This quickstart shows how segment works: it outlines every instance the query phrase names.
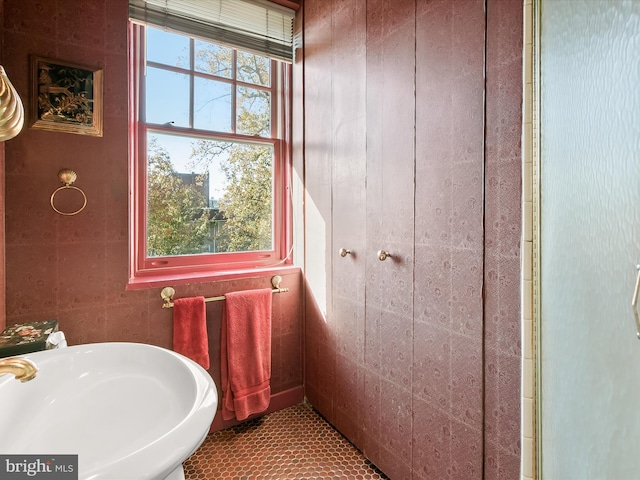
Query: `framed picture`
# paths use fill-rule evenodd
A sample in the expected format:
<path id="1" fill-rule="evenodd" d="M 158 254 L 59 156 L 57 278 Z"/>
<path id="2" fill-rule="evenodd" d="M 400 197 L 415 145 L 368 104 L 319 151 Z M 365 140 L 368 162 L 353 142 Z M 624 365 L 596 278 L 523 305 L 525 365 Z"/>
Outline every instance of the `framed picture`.
<path id="1" fill-rule="evenodd" d="M 40 57 L 32 57 L 33 94 L 31 100 L 31 128 L 53 131 L 79 134 L 102 137 L 103 132 L 103 70 L 86 66 Z"/>

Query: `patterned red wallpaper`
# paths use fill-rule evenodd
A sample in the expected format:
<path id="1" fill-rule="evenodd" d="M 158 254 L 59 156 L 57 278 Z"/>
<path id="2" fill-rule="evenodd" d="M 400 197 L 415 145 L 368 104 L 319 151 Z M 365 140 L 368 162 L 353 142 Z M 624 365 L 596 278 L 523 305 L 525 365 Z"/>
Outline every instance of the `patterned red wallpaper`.
<path id="1" fill-rule="evenodd" d="M 0 248 L 0 304 L 5 306 L 5 255 L 4 248 Z M 5 148 L 4 143 L 0 147 L 0 184 L 2 191 L 2 198 L 4 198 L 5 170 Z M 0 331 L 4 330 L 6 323 L 6 308 L 2 307 L 0 310 Z M 2 221 L 0 231 L 0 246 L 4 247 L 5 241 L 5 228 L 4 223 Z M 3 24 L 4 16 L 4 7 L 3 0 L 0 0 L 0 24 Z M 3 42 L 2 35 L 0 35 L 0 63 L 4 65 L 3 54 Z M 3 200 L 0 204 L 0 214 L 1 218 L 4 218 L 5 212 L 4 203 Z"/>
<path id="2" fill-rule="evenodd" d="M 520 440 L 521 363 L 520 292 L 521 203 L 522 193 L 521 175 L 522 71 L 523 5 L 519 2 L 498 1 L 488 1 L 487 9 L 486 136 L 485 156 L 485 267 L 484 271 L 485 293 L 484 311 L 485 333 L 484 377 L 485 381 L 485 479 L 515 479 L 519 471 L 521 447 Z"/>
<path id="3" fill-rule="evenodd" d="M 304 4 L 306 176 L 309 199 L 328 225 L 323 272 L 308 271 L 314 283 L 318 275 L 327 289 L 326 301 L 317 305 L 314 288 L 308 288 L 305 330 L 306 393 L 315 406 L 393 478 L 430 478 L 434 475 L 468 478 L 516 478 L 519 467 L 520 335 L 519 314 L 520 150 L 522 9 L 521 3 L 490 0 L 486 2 L 307 0 Z M 3 0 L 3 63 L 22 97 L 29 102 L 29 54 L 105 68 L 105 134 L 103 138 L 30 130 L 6 143 L 6 310 L 8 323 L 56 318 L 72 343 L 119 340 L 140 341 L 165 346 L 171 345 L 171 311 L 160 309 L 159 288 L 126 292 L 128 248 L 126 1 Z M 278 390 L 302 384 L 301 343 L 302 279 L 293 273 L 283 282 L 293 290 L 276 300 L 274 352 Z M 48 197 L 58 185 L 56 172 L 63 167 L 74 168 L 90 202 L 82 216 L 64 218 L 52 212 Z M 261 287 L 268 277 L 184 287 L 178 293 L 216 295 L 232 289 Z M 380 248 L 389 249 L 393 256 L 383 263 L 370 255 Z M 486 87 L 481 79 L 484 27 L 486 32 Z M 215 332 L 219 306 L 209 306 L 209 323 Z M 355 253 L 344 258 L 336 255 L 341 246 Z M 487 96 L 485 111 L 479 102 L 484 88 Z"/>
<path id="4" fill-rule="evenodd" d="M 104 69 L 104 136 L 100 138 L 25 128 L 21 134 L 6 143 L 6 311 L 8 324 L 56 318 L 71 344 L 107 341 L 131 341 L 148 343 L 170 348 L 172 343 L 172 310 L 162 309 L 161 287 L 127 292 L 128 268 L 128 145 L 127 40 L 128 0 L 29 0 L 4 0 L 3 35 L 5 67 L 27 106 L 32 99 L 29 66 L 30 54 Z M 274 393 L 302 385 L 301 322 L 302 310 L 301 277 L 298 270 L 284 275 L 282 286 L 290 288 L 290 292 L 276 296 L 273 305 L 273 364 L 272 389 Z M 50 195 L 60 184 L 56 173 L 63 167 L 73 168 L 79 174 L 76 183 L 87 195 L 86 209 L 76 216 L 60 216 L 51 209 Z M 270 276 L 196 284 L 176 287 L 177 297 L 194 295 L 217 296 L 229 291 L 271 286 Z M 210 304 L 207 308 L 212 363 L 211 372 L 214 379 L 219 380 L 220 305 Z"/>
<path id="5" fill-rule="evenodd" d="M 309 235 L 324 228 L 324 262 L 310 261 L 306 269 L 305 392 L 312 403 L 392 479 L 477 478 L 519 478 L 520 365 L 519 255 L 520 241 L 520 169 L 522 4 L 495 0 L 458 1 L 304 1 L 306 185 L 314 216 L 307 219 Z M 393 256 L 381 263 L 375 254 L 378 249 L 387 249 Z M 336 253 L 343 247 L 353 252 L 344 258 Z"/>

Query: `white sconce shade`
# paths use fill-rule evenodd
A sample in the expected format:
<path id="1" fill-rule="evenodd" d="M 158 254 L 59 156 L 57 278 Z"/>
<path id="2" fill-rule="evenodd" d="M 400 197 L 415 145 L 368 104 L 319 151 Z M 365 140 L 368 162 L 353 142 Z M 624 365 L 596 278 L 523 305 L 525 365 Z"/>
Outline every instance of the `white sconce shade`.
<path id="1" fill-rule="evenodd" d="M 21 100 L 17 92 L 9 80 L 3 67 L 0 65 L 0 141 L 6 141 L 16 136 L 21 131 L 24 121 L 24 108 Z"/>

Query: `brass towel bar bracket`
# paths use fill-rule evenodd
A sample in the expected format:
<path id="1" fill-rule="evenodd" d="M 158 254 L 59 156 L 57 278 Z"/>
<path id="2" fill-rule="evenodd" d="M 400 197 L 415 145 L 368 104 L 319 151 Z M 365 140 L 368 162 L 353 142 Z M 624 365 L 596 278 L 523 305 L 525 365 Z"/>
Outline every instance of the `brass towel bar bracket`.
<path id="1" fill-rule="evenodd" d="M 164 302 L 161 308 L 172 308 L 174 305 L 173 301 L 173 297 L 175 294 L 175 289 L 171 287 L 164 287 L 161 292 L 161 296 Z M 287 288 L 281 288 L 280 285 L 282 281 L 282 276 L 277 275 L 271 278 L 271 283 L 273 287 L 272 293 L 284 293 L 290 290 Z M 217 296 L 215 297 L 210 297 L 203 299 L 207 302 L 220 301 L 225 300 L 225 296 Z"/>

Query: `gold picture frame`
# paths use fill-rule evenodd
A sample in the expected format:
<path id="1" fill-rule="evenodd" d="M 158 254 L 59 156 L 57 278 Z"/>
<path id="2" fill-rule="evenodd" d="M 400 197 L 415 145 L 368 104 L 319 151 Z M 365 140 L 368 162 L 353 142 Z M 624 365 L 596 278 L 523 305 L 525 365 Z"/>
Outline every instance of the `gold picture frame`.
<path id="1" fill-rule="evenodd" d="M 31 60 L 32 81 L 31 116 L 31 128 L 52 131 L 103 137 L 103 69 L 41 57 L 33 56 Z"/>

